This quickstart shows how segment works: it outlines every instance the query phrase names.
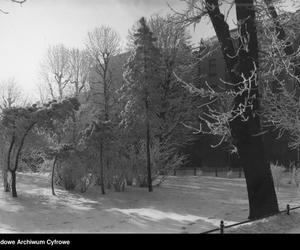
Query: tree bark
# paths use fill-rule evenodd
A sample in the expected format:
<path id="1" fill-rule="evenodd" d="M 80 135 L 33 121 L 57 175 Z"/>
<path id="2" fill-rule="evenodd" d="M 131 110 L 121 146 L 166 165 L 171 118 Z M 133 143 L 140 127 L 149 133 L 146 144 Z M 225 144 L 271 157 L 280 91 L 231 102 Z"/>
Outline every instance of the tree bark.
<path id="1" fill-rule="evenodd" d="M 265 157 L 263 140 L 262 135 L 256 135 L 261 131 L 260 118 L 256 113 L 259 109 L 259 103 L 258 99 L 259 95 L 257 81 L 257 72 L 255 79 L 251 79 L 250 96 L 256 95 L 253 99 L 253 108 L 247 108 L 243 115 L 248 119 L 244 122 L 241 116 L 237 117 L 230 125 L 233 138 L 237 147 L 239 156 L 243 167 L 246 180 L 249 203 L 249 219 L 255 219 L 278 213 L 279 210 L 272 176 L 270 166 Z M 236 90 L 241 87 L 242 78 L 241 77 L 242 73 L 246 78 L 250 77 L 251 73 L 254 69 L 254 62 L 258 70 L 258 52 L 257 33 L 255 23 L 255 14 L 253 0 L 236 0 L 236 9 L 238 21 L 243 21 L 241 25 L 241 35 L 245 38 L 247 33 L 250 37 L 248 44 L 248 49 L 240 49 L 238 55 L 234 58 L 235 51 L 227 23 L 225 22 L 224 17 L 220 12 L 217 0 L 206 0 L 213 8 L 209 8 L 208 12 L 221 46 L 227 69 L 231 78 L 232 83 L 236 85 Z M 247 101 L 247 96 L 245 92 L 244 94 L 235 98 L 234 103 L 235 108 Z"/>

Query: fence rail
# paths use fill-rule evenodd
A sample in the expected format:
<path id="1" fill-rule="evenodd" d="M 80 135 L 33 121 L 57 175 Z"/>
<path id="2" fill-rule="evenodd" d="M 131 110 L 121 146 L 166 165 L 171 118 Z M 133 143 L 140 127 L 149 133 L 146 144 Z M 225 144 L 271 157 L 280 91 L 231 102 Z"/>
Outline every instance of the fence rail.
<path id="1" fill-rule="evenodd" d="M 192 172 L 194 176 L 197 176 L 197 172 L 198 174 L 200 170 L 201 171 L 205 173 L 214 173 L 214 176 L 218 177 L 220 173 L 224 173 L 230 171 L 231 171 L 234 173 L 238 173 L 238 177 L 241 178 L 243 173 L 243 169 L 241 168 L 220 167 L 219 167 L 191 167 L 187 168 L 179 168 L 173 169 L 173 176 L 175 176 L 180 173 L 183 173 Z"/>
<path id="2" fill-rule="evenodd" d="M 219 234 L 224 234 L 226 228 L 231 228 L 239 225 L 246 224 L 252 222 L 261 220 L 275 215 L 271 215 L 262 218 L 250 220 L 252 219 L 250 219 L 240 222 L 225 226 L 224 221 L 225 220 L 221 220 L 220 222 L 220 226 L 217 228 L 202 232 L 199 234 L 206 234 L 215 232 L 219 231 L 221 233 Z M 299 209 L 300 207 L 300 206 L 292 207 L 288 204 L 287 203 L 286 209 L 278 212 L 278 214 L 286 212 L 287 215 L 290 215 L 290 211 L 293 210 Z"/>

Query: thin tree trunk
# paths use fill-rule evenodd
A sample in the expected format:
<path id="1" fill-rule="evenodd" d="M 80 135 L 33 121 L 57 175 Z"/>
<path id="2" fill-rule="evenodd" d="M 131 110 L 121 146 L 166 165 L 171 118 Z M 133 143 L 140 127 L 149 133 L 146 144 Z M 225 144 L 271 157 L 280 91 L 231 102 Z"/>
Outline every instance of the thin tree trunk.
<path id="1" fill-rule="evenodd" d="M 4 184 L 5 192 L 9 192 L 10 190 L 10 186 L 7 180 L 7 175 L 11 168 L 10 169 L 11 159 L 11 154 L 15 141 L 15 134 L 13 131 L 12 139 L 8 150 L 7 157 L 7 166 L 5 172 L 6 176 L 4 180 Z"/>
<path id="2" fill-rule="evenodd" d="M 17 197 L 16 182 L 16 170 L 12 171 L 9 172 L 11 172 L 11 176 L 12 180 L 11 181 L 11 185 L 12 197 L 16 198 Z"/>
<path id="3" fill-rule="evenodd" d="M 147 175 L 148 191 L 151 192 L 153 191 L 152 183 L 151 168 L 150 148 L 150 131 L 149 116 L 148 111 L 149 113 L 149 107 L 147 97 L 146 95 L 145 105 L 146 111 L 146 149 L 147 167 Z"/>
<path id="4" fill-rule="evenodd" d="M 108 175 L 109 171 L 110 164 L 110 160 L 109 157 L 106 157 L 106 174 L 108 177 L 107 185 L 107 189 L 110 189 L 111 187 L 111 176 Z"/>
<path id="5" fill-rule="evenodd" d="M 105 194 L 104 178 L 104 173 L 103 158 L 103 143 L 101 140 L 100 147 L 100 175 L 101 181 L 100 179 L 101 183 L 100 183 L 101 185 L 101 190 L 102 194 Z"/>
<path id="6" fill-rule="evenodd" d="M 18 166 L 19 158 L 21 154 L 21 151 L 23 147 L 25 140 L 25 139 L 29 132 L 33 127 L 36 123 L 37 122 L 34 122 L 29 125 L 29 126 L 25 131 L 20 143 L 19 147 L 16 154 L 15 160 L 14 169 L 11 169 L 10 166 L 10 156 L 12 148 L 12 146 L 9 151 L 10 152 L 8 156 L 8 166 L 10 171 L 12 175 L 12 181 L 11 185 L 12 193 L 12 197 L 17 197 L 16 184 L 16 173 Z M 12 143 L 11 146 L 13 145 Z M 14 139 L 13 140 L 14 142 Z"/>
<path id="7" fill-rule="evenodd" d="M 4 192 L 10 192 L 10 186 L 8 182 L 8 172 L 7 168 L 4 168 L 3 171 L 3 182 Z"/>
<path id="8" fill-rule="evenodd" d="M 34 122 L 29 125 L 29 126 L 25 131 L 22 138 L 18 149 L 17 152 L 15 160 L 14 171 L 16 171 L 18 167 L 19 158 L 24 145 L 25 139 L 29 133 L 30 131 L 36 123 L 37 122 Z"/>
<path id="9" fill-rule="evenodd" d="M 52 170 L 51 181 L 51 187 L 52 193 L 55 197 L 56 193 L 55 195 L 54 184 L 54 180 L 55 168 L 57 160 L 57 156 L 55 156 L 55 158 L 53 162 Z"/>
<path id="10" fill-rule="evenodd" d="M 249 219 L 259 218 L 279 212 L 276 194 L 269 164 L 265 158 L 263 140 L 262 136 L 254 136 L 261 131 L 260 118 L 256 113 L 259 108 L 259 103 L 258 99 L 259 95 L 256 76 L 256 79 L 251 80 L 251 96 L 255 95 L 252 109 L 248 108 L 244 114 L 249 119 L 243 122 L 240 116 L 231 123 L 231 130 L 233 138 L 237 147 L 239 156 L 243 167 L 247 185 L 249 204 Z M 253 7 L 253 0 L 236 0 L 237 17 L 239 21 L 243 20 L 242 29 L 242 36 L 246 37 L 247 33 L 250 37 L 248 44 L 248 51 L 241 49 L 237 57 L 231 57 L 235 53 L 233 44 L 230 35 L 229 28 L 224 19 L 224 15 L 220 13 L 217 0 L 207 0 L 207 3 L 215 7 L 208 11 L 221 46 L 226 65 L 232 81 L 235 84 L 242 82 L 241 76 L 243 73 L 246 78 L 250 76 L 255 64 L 258 70 L 258 53 L 257 34 L 255 24 L 255 13 Z M 235 109 L 241 104 L 244 104 L 247 97 L 246 94 L 236 97 L 234 101 Z M 237 89 L 242 86 L 236 85 Z"/>

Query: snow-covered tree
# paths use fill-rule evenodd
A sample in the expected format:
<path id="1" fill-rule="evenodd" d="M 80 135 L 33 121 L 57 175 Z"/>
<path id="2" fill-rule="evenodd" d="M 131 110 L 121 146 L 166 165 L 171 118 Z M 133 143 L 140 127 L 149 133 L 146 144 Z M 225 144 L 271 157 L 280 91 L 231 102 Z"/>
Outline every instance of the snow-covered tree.
<path id="1" fill-rule="evenodd" d="M 23 103 L 22 92 L 20 88 L 14 78 L 10 78 L 10 79 L 5 80 L 0 83 L 0 109 L 9 108 L 15 106 L 20 105 Z"/>
<path id="2" fill-rule="evenodd" d="M 9 145 L 6 156 L 7 158 L 6 165 L 7 163 L 7 169 L 11 174 L 12 178 L 11 189 L 13 197 L 17 197 L 16 182 L 16 172 L 18 168 L 20 159 L 26 138 L 32 132 L 33 128 L 37 128 L 39 132 L 44 131 L 52 132 L 56 121 L 64 121 L 74 114 L 74 111 L 77 110 L 80 105 L 75 97 L 61 101 L 61 103 L 53 102 L 49 103 L 48 105 L 39 107 L 36 105 L 25 107 L 13 107 L 4 109 L 2 115 L 1 124 L 5 131 Z"/>
<path id="3" fill-rule="evenodd" d="M 91 150 L 96 151 L 99 158 L 98 162 L 99 164 L 99 171 L 96 171 L 99 173 L 98 178 L 100 181 L 101 190 L 102 194 L 105 194 L 105 177 L 106 173 L 104 171 L 104 155 L 109 148 L 109 144 L 112 144 L 113 138 L 114 137 L 113 130 L 114 126 L 113 125 L 110 121 L 107 121 L 101 120 L 101 117 L 95 117 L 95 118 L 84 131 L 84 142 L 87 148 L 86 150 Z"/>
<path id="4" fill-rule="evenodd" d="M 149 27 L 156 38 L 155 45 L 159 50 L 161 54 L 161 69 L 162 73 L 161 88 L 161 104 L 158 116 L 160 120 L 160 129 L 157 136 L 161 144 L 162 148 L 173 148 L 183 144 L 190 138 L 185 132 L 186 128 L 182 127 L 182 122 L 191 118 L 191 106 L 193 106 L 193 98 L 185 92 L 183 93 L 181 85 L 177 83 L 177 76 L 186 80 L 189 78 L 187 72 L 192 61 L 192 49 L 189 43 L 189 34 L 188 34 L 185 26 L 181 23 L 172 22 L 173 20 L 172 16 L 168 15 L 164 17 L 158 15 L 154 15 L 149 20 Z M 176 71 L 176 77 L 174 74 Z"/>
<path id="5" fill-rule="evenodd" d="M 146 145 L 147 178 L 147 184 L 150 193 L 152 190 L 152 186 L 150 150 L 150 145 L 155 133 L 155 129 L 159 127 L 159 118 L 158 120 L 159 108 L 161 105 L 162 92 L 161 83 L 162 79 L 161 74 L 161 55 L 158 48 L 153 44 L 156 40 L 146 23 L 145 18 L 141 18 L 139 27 L 134 35 L 135 41 L 135 47 L 125 67 L 125 71 L 124 76 L 125 82 L 122 88 L 122 97 L 126 99 L 126 104 L 122 113 L 123 121 L 124 126 L 131 129 L 139 128 Z"/>
<path id="6" fill-rule="evenodd" d="M 192 84 L 185 84 L 192 92 L 198 93 L 200 98 L 204 96 L 209 98 L 207 104 L 201 106 L 207 108 L 206 117 L 200 117 L 206 126 L 200 125 L 199 132 L 222 136 L 221 142 L 225 139 L 231 140 L 234 147 L 233 152 L 238 153 L 246 178 L 250 209 L 249 218 L 257 218 L 276 213 L 278 212 L 278 205 L 269 163 L 267 161 L 264 152 L 264 147 L 260 116 L 257 114 L 261 110 L 259 101 L 260 93 L 259 87 L 260 76 L 259 49 L 257 36 L 255 4 L 253 0 L 236 0 L 231 3 L 229 10 L 235 5 L 236 9 L 237 23 L 238 28 L 237 45 L 233 42 L 225 15 L 220 10 L 220 3 L 223 1 L 213 0 L 201 0 L 193 1 L 186 0 L 187 6 L 186 12 L 182 13 L 177 13 L 178 20 L 188 24 L 195 24 L 200 21 L 203 17 L 208 15 L 210 19 L 217 36 L 224 59 L 229 78 L 226 89 L 220 93 L 209 87 L 206 89 L 198 89 Z M 233 102 L 224 110 L 218 110 L 212 105 L 223 99 Z"/>

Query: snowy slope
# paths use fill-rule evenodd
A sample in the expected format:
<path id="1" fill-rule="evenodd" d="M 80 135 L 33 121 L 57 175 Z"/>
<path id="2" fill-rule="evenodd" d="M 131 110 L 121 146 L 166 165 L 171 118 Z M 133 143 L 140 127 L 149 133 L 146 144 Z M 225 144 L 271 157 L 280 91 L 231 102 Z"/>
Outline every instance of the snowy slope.
<path id="1" fill-rule="evenodd" d="M 231 179 L 208 177 L 169 177 L 167 181 L 150 193 L 145 189 L 128 187 L 125 193 L 119 193 L 110 191 L 105 195 L 100 195 L 100 189 L 96 187 L 84 194 L 72 193 L 62 190 L 57 190 L 57 196 L 52 196 L 48 176 L 44 175 L 18 173 L 17 189 L 19 197 L 16 199 L 9 196 L 11 195 L 0 190 L 0 233 L 16 232 L 98 232 L 103 233 L 107 232 L 168 233 L 197 233 L 214 228 L 219 225 L 220 220 L 224 219 L 229 224 L 245 220 L 248 214 L 248 204 L 245 183 L 244 179 Z M 287 202 L 296 204 L 300 194 L 296 188 L 281 188 L 278 194 L 279 200 L 283 208 Z M 297 223 L 292 224 L 296 229 L 299 219 L 295 219 Z"/>

